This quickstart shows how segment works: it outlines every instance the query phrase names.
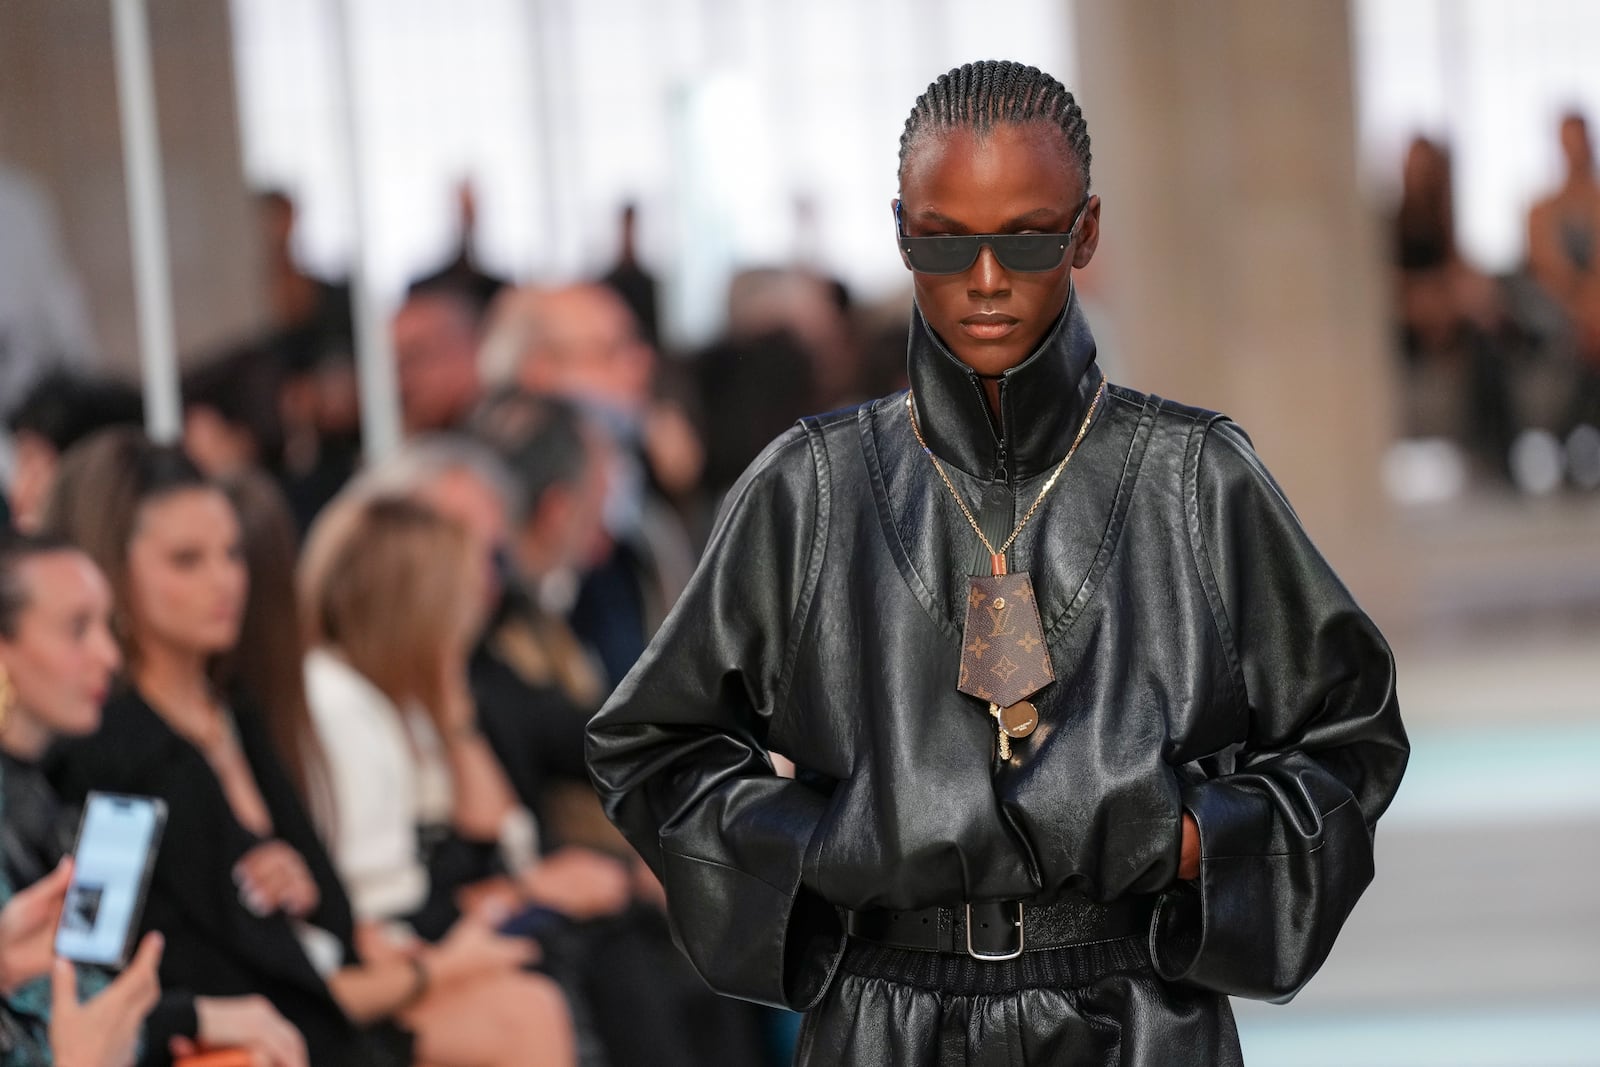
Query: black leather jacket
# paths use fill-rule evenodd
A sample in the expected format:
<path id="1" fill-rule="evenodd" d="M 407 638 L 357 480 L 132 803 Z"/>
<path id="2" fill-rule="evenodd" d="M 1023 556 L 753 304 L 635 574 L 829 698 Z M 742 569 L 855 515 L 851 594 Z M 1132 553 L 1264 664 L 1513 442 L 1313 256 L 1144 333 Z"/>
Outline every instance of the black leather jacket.
<path id="1" fill-rule="evenodd" d="M 1105 902 L 1129 894 L 1157 894 L 1149 949 L 1162 979 L 1255 998 L 1287 998 L 1314 974 L 1371 875 L 1373 826 L 1394 795 L 1407 759 L 1389 648 L 1316 550 L 1243 433 L 1224 417 L 1110 386 L 1080 450 L 1010 552 L 1011 569 L 1030 571 L 1058 679 L 1034 697 L 1042 724 L 1000 762 L 987 706 L 956 690 L 968 577 L 988 556 L 913 437 L 904 394 L 804 422 L 770 445 L 732 492 L 696 577 L 646 654 L 589 728 L 589 765 L 610 815 L 662 879 L 679 940 L 710 985 L 729 994 L 804 1010 L 822 997 L 844 947 L 839 908 L 913 908 L 975 900 L 1035 898 L 1068 888 Z M 977 377 L 915 316 L 909 358 L 917 412 L 927 440 L 976 514 L 989 493 L 1019 518 L 1070 444 L 1101 380 L 1089 331 L 1074 300 L 1038 352 L 1003 377 L 999 423 L 989 415 Z M 1204 857 L 1198 882 L 1176 882 L 1182 810 L 1197 818 Z M 795 781 L 775 776 L 767 752 L 786 754 L 800 769 Z"/>

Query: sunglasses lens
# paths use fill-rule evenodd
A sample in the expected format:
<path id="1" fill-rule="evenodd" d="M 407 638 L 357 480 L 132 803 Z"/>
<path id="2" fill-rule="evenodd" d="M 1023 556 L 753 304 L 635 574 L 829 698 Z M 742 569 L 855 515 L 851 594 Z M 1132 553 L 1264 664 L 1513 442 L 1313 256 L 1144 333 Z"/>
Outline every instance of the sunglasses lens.
<path id="1" fill-rule="evenodd" d="M 1066 242 L 1060 234 L 1023 234 L 999 236 L 992 239 L 992 246 L 999 261 L 1007 269 L 1024 272 L 1040 272 L 1049 271 L 1059 267 L 1063 259 Z"/>
<path id="2" fill-rule="evenodd" d="M 903 245 L 909 265 L 917 272 L 929 274 L 957 274 L 968 270 L 976 261 L 983 245 L 988 244 L 1005 269 L 1021 272 L 1043 272 L 1057 269 L 1063 261 L 1066 243 L 1060 234 L 1024 234 L 1018 235 L 959 236 L 916 238 L 903 239 Z"/>
<path id="3" fill-rule="evenodd" d="M 967 236 L 951 236 L 947 237 L 912 238 L 904 242 L 907 259 L 913 270 L 923 273 L 936 274 L 949 274 L 960 273 L 968 269 L 977 258 L 979 244 L 975 238 Z"/>

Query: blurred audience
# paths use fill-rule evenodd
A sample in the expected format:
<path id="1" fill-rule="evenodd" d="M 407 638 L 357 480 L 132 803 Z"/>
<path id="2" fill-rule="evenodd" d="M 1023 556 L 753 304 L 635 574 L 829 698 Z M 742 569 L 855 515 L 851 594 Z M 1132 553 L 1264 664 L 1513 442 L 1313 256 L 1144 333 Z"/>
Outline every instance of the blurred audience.
<path id="1" fill-rule="evenodd" d="M 409 435 L 459 428 L 480 398 L 481 388 L 477 359 L 482 309 L 471 294 L 456 285 L 434 284 L 427 287 L 414 287 L 394 317 L 391 328 L 403 429 Z"/>
<path id="2" fill-rule="evenodd" d="M 283 474 L 284 433 L 279 401 L 285 375 L 270 351 L 252 342 L 237 347 L 185 374 L 182 384 L 184 449 L 209 477 L 223 477 L 256 467 Z"/>
<path id="3" fill-rule="evenodd" d="M 84 553 L 61 539 L 10 537 L 0 542 L 0 814 L 0 898 L 10 897 L 12 887 L 35 887 L 55 902 L 46 922 L 38 924 L 32 947 L 13 950 L 3 988 L 13 1045 L 8 1063 L 49 1063 L 39 1052 L 45 1032 L 76 1029 L 57 1013 L 64 979 L 44 983 L 55 931 L 53 919 L 65 891 L 76 813 L 57 796 L 39 763 L 56 738 L 89 736 L 100 726 L 102 706 L 121 656 L 111 632 L 112 594 L 105 577 Z M 159 949 L 146 951 L 150 975 L 118 978 L 84 964 L 68 970 L 69 988 L 144 1005 L 134 1020 L 142 1020 L 143 1063 L 163 1063 L 171 1050 L 227 1046 L 248 1049 L 270 1067 L 302 1067 L 306 1062 L 303 1044 L 291 1025 L 257 997 L 202 997 L 178 988 L 147 1005 L 143 994 L 116 992 L 120 986 L 153 986 Z M 118 1046 L 132 1044 L 121 1035 Z"/>
<path id="4" fill-rule="evenodd" d="M 364 917 L 357 908 L 355 940 L 365 965 L 329 982 L 348 1014 L 396 1017 L 416 1036 L 417 1058 L 434 1064 L 563 1063 L 571 1061 L 564 1006 L 549 983 L 518 972 L 529 957 L 527 943 L 495 936 L 487 919 L 472 916 L 445 926 L 436 946 L 426 946 L 408 933 Z M 336 841 L 343 827 L 334 766 L 311 714 L 302 672 L 306 651 L 295 592 L 296 543 L 290 514 L 272 482 L 259 474 L 231 479 L 227 489 L 241 519 L 251 590 L 237 645 L 221 664 L 220 677 L 257 697 L 276 751 L 304 805 L 326 829 L 324 840 Z M 425 967 L 427 979 L 419 994 L 413 964 Z M 396 991 L 413 999 L 396 1003 Z"/>
<path id="5" fill-rule="evenodd" d="M 75 372 L 56 370 L 34 384 L 10 415 L 8 423 L 15 447 L 16 463 L 8 490 L 12 524 L 24 533 L 38 530 L 62 453 L 97 430 L 114 425 L 138 425 L 142 420 L 142 403 L 136 390 L 114 380 L 87 377 Z"/>
<path id="6" fill-rule="evenodd" d="M 610 684 L 615 684 L 635 662 L 687 580 L 693 565 L 693 552 L 684 522 L 668 501 L 675 495 L 691 491 L 701 478 L 704 451 L 682 406 L 655 396 L 656 353 L 642 339 L 631 311 L 617 294 L 604 286 L 586 284 L 551 290 L 524 288 L 505 294 L 492 313 L 481 353 L 481 367 L 489 384 L 517 386 L 528 393 L 566 398 L 582 408 L 611 444 L 604 515 L 612 551 L 585 575 L 570 615 L 574 628 L 599 652 Z"/>
<path id="7" fill-rule="evenodd" d="M 619 249 L 616 263 L 599 279 L 603 284 L 615 290 L 632 311 L 646 342 L 657 349 L 660 344 L 660 329 L 657 279 L 640 261 L 637 244 L 638 213 L 636 203 L 624 204 L 619 214 Z"/>
<path id="8" fill-rule="evenodd" d="M 447 289 L 462 293 L 472 302 L 474 317 L 482 316 L 495 298 L 508 284 L 506 280 L 485 270 L 478 261 L 476 243 L 477 221 L 477 201 L 476 190 L 470 181 L 461 181 L 455 189 L 458 230 L 458 244 L 450 260 L 439 268 L 418 278 L 411 283 L 409 295 L 423 291 Z"/>
<path id="9" fill-rule="evenodd" d="M 1577 363 L 1577 376 L 1566 430 L 1581 425 L 1600 428 L 1600 186 L 1588 124 L 1584 116 L 1570 112 L 1560 120 L 1559 135 L 1566 171 L 1562 185 L 1533 206 L 1528 217 L 1528 261 L 1533 278 L 1559 306 L 1566 318 Z"/>
<path id="10" fill-rule="evenodd" d="M 1407 434 L 1454 436 L 1476 455 L 1485 470 L 1502 478 L 1509 477 L 1510 450 L 1516 429 L 1508 378 L 1510 324 L 1499 282 L 1468 264 L 1457 245 L 1450 157 L 1445 146 L 1420 136 L 1412 141 L 1405 160 L 1401 199 L 1394 227 L 1403 349 L 1410 378 Z M 1439 395 L 1450 399 L 1442 415 L 1421 401 Z"/>
<path id="11" fill-rule="evenodd" d="M 282 436 L 282 476 L 302 530 L 321 506 L 337 492 L 357 466 L 359 455 L 359 406 L 354 364 L 354 331 L 351 292 L 348 283 L 320 280 L 298 267 L 292 244 L 297 206 L 285 192 L 273 190 L 256 195 L 270 323 L 261 343 L 272 355 L 281 376 L 276 393 Z"/>
<path id="12" fill-rule="evenodd" d="M 480 1043 L 456 1057 L 427 1046 L 426 997 L 437 987 L 441 994 L 481 965 L 483 930 L 474 927 L 429 953 L 397 953 L 363 962 L 347 898 L 279 755 L 259 705 L 241 690 L 222 691 L 210 669 L 237 644 L 248 583 L 241 527 L 230 500 L 175 449 L 150 445 L 134 432 L 113 430 L 82 445 L 64 460 L 49 524 L 85 547 L 107 573 L 118 596 L 114 618 L 128 675 L 107 706 L 99 734 L 63 746 L 55 762 L 55 778 L 71 798 L 93 788 L 158 796 L 168 803 L 168 837 L 184 845 L 158 854 L 143 921 L 166 937 L 163 976 L 170 985 L 202 993 L 262 994 L 300 1031 L 314 1063 L 409 1063 L 416 1056 L 466 1064 L 529 1062 L 486 1055 Z M 564 1017 L 555 992 L 530 990 L 520 1003 L 518 1018 L 546 1022 L 544 1047 L 563 1063 Z M 492 966 L 513 966 L 495 945 Z M 503 1007 L 491 1017 L 494 1026 L 509 1025 Z"/>

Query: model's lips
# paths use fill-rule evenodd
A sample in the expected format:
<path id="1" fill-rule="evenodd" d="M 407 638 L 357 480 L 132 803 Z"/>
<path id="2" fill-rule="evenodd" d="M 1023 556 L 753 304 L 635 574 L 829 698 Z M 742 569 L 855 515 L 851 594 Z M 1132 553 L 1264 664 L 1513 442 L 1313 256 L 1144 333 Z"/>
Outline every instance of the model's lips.
<path id="1" fill-rule="evenodd" d="M 960 321 L 963 331 L 973 338 L 980 340 L 997 340 L 1006 336 L 1018 326 L 1019 320 L 1012 316 L 994 312 L 971 314 Z"/>

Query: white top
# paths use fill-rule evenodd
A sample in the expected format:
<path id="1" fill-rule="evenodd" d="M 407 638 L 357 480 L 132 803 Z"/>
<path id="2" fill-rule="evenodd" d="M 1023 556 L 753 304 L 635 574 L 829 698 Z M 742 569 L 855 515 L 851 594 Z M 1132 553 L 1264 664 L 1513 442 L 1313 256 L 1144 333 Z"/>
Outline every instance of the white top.
<path id="1" fill-rule="evenodd" d="M 402 716 L 392 701 L 334 652 L 319 648 L 307 655 L 305 673 L 308 704 L 326 756 L 330 775 L 333 811 L 318 813 L 319 826 L 350 899 L 356 921 L 388 920 L 414 912 L 425 903 L 429 890 L 429 875 L 419 855 L 418 825 L 449 822 L 451 803 L 451 781 L 440 738 L 421 709 L 411 708 Z"/>

